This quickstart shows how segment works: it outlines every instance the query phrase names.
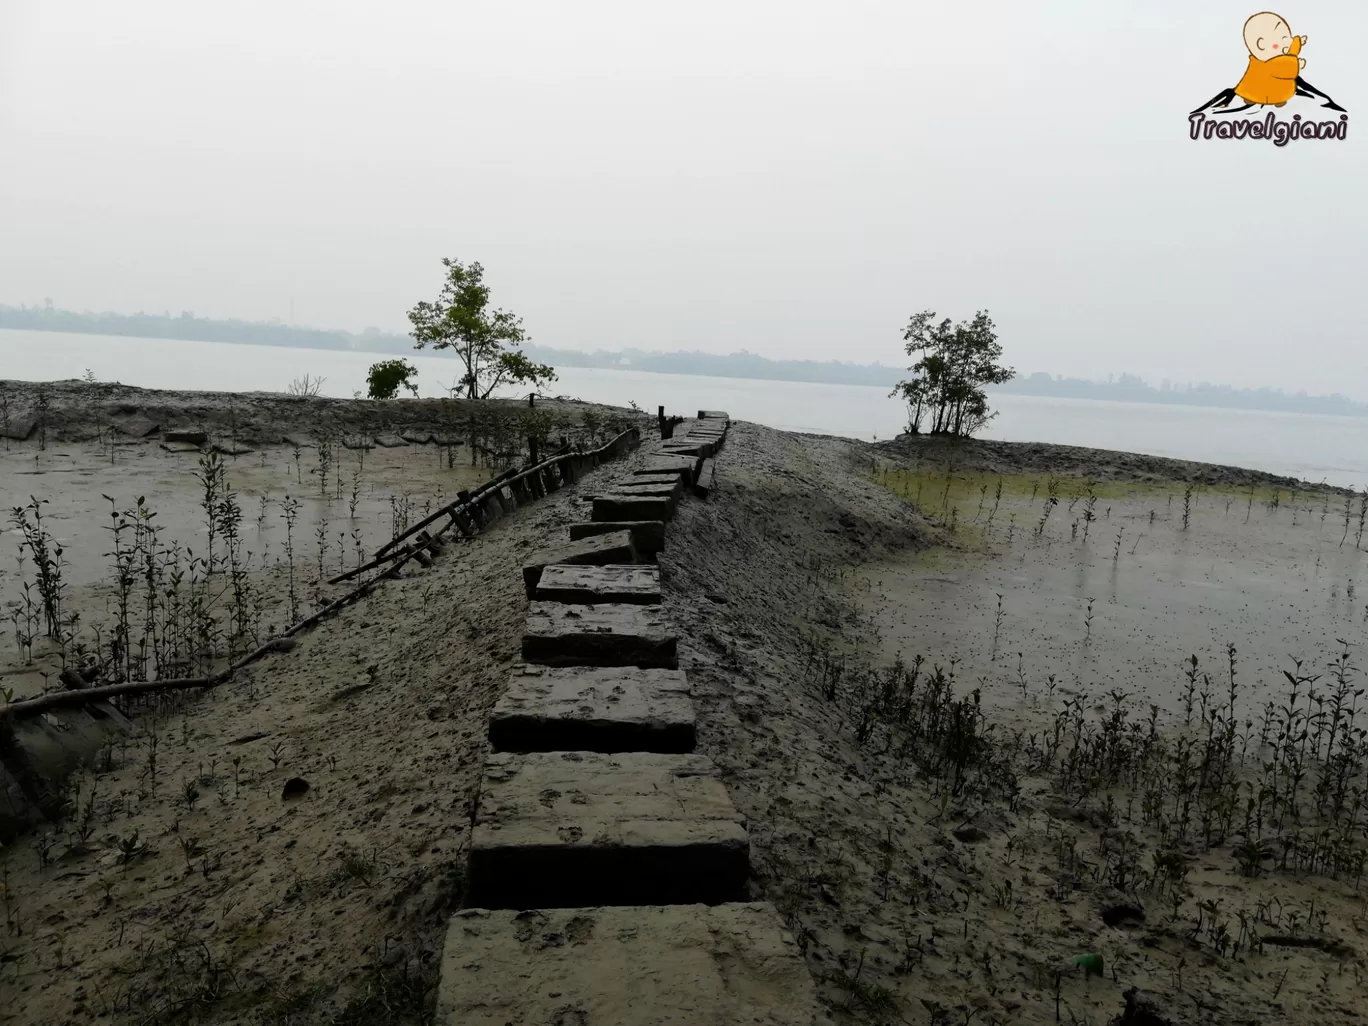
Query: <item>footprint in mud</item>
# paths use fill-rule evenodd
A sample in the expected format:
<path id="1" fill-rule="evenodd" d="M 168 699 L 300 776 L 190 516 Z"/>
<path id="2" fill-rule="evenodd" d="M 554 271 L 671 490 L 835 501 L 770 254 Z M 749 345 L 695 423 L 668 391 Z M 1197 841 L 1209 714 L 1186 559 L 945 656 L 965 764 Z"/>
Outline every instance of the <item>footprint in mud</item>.
<path id="1" fill-rule="evenodd" d="M 576 826 L 564 826 L 557 829 L 557 835 L 559 839 L 568 844 L 578 843 L 583 838 L 583 829 Z"/>

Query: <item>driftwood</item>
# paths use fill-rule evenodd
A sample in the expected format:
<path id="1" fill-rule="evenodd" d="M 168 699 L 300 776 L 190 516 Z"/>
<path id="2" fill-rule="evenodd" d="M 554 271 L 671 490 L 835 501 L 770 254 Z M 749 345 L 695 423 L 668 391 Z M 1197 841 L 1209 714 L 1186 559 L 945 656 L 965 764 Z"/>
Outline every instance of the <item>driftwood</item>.
<path id="1" fill-rule="evenodd" d="M 563 451 L 537 465 L 512 474 L 506 474 L 487 483 L 467 497 L 450 504 L 383 546 L 376 558 L 365 566 L 333 579 L 332 583 L 349 578 L 385 563 L 391 564 L 385 571 L 334 600 L 220 671 L 206 676 L 137 681 L 49 693 L 0 706 L 0 721 L 9 716 L 31 715 L 57 708 L 73 707 L 122 696 L 167 690 L 211 689 L 227 682 L 237 672 L 279 647 L 280 642 L 314 625 L 336 610 L 363 597 L 385 580 L 396 577 L 407 563 L 425 551 L 456 523 L 456 514 L 470 510 L 492 491 L 511 486 L 568 457 Z M 441 517 L 450 516 L 450 521 L 435 533 L 396 551 L 387 551 Z M 578 455 L 596 456 L 610 453 L 629 433 L 629 429 L 599 449 Z"/>

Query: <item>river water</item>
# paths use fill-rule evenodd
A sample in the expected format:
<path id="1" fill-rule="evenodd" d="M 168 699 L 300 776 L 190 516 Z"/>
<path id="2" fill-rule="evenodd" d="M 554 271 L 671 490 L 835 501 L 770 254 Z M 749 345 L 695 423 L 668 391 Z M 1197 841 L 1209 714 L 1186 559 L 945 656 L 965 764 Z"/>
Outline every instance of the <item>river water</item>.
<path id="1" fill-rule="evenodd" d="M 1350 487 L 1368 485 L 1368 418 L 999 394 L 991 399 L 999 415 L 981 435 L 988 438 L 1080 445 L 1240 466 Z M 306 374 L 324 377 L 323 394 L 345 398 L 365 389 L 367 368 L 386 354 L 0 329 L 0 379 L 47 380 L 81 377 L 88 368 L 98 379 L 163 390 L 284 391 L 292 380 Z M 565 367 L 547 391 L 622 407 L 633 401 L 650 412 L 663 403 L 670 413 L 691 413 L 703 408 L 727 410 L 733 417 L 785 430 L 868 439 L 890 438 L 905 429 L 905 408 L 879 387 L 664 374 L 626 370 Z M 417 353 L 407 358 L 418 367 L 421 395 L 444 395 L 460 374 L 456 360 Z"/>

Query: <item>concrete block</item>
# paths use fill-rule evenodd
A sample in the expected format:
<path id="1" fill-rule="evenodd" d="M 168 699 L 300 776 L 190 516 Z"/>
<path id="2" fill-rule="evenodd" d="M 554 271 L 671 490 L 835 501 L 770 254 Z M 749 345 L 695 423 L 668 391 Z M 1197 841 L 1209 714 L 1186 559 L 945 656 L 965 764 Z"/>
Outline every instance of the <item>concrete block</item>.
<path id="1" fill-rule="evenodd" d="M 710 759 L 698 754 L 547 752 L 493 754 L 487 757 L 470 845 L 467 905 L 471 907 L 532 909 L 600 905 L 718 903 L 741 899 L 749 873 L 747 832 Z"/>
<path id="2" fill-rule="evenodd" d="M 591 519 L 599 522 L 634 520 L 652 520 L 667 521 L 672 518 L 675 504 L 669 496 L 639 495 L 616 493 L 596 496 L 592 504 Z"/>
<path id="3" fill-rule="evenodd" d="M 443 948 L 434 1026 L 487 1026 L 571 1024 L 606 1026 L 815 1026 L 818 1005 L 804 957 L 769 903 L 730 903 L 712 906 L 698 905 L 548 909 L 521 913 L 508 910 L 464 909 L 450 919 Z"/>
<path id="4" fill-rule="evenodd" d="M 647 457 L 640 466 L 633 471 L 634 475 L 678 472 L 686 475 L 686 483 L 691 483 L 697 476 L 698 469 L 701 462 L 700 458 L 672 455 L 654 455 Z"/>
<path id="5" fill-rule="evenodd" d="M 729 423 L 730 419 L 727 413 L 722 411 L 708 410 L 700 410 L 698 413 L 698 419 L 703 420 L 720 420 Z"/>
<path id="6" fill-rule="evenodd" d="M 693 488 L 694 493 L 700 497 L 706 499 L 715 486 L 715 470 L 716 462 L 713 458 L 704 461 L 699 477 Z"/>
<path id="7" fill-rule="evenodd" d="M 709 439 L 682 439 L 678 441 L 663 442 L 652 449 L 652 454 L 666 456 L 675 455 L 696 458 L 705 458 L 713 455 L 716 449 L 716 441 Z"/>
<path id="8" fill-rule="evenodd" d="M 542 553 L 523 568 L 526 593 L 532 598 L 544 567 L 551 565 L 588 565 L 627 564 L 638 562 L 638 556 L 629 531 L 619 530 L 584 538 L 562 547 Z"/>
<path id="9" fill-rule="evenodd" d="M 684 671 L 627 667 L 550 667 L 525 665 L 514 668 L 508 690 L 496 705 L 489 721 L 489 740 L 495 751 L 555 751 L 692 753 L 696 742 L 696 715 Z"/>
<path id="10" fill-rule="evenodd" d="M 619 483 L 601 493 L 608 495 L 633 495 L 666 497 L 675 505 L 683 495 L 684 485 L 679 478 L 667 483 L 648 478 L 639 480 L 635 479 Z"/>
<path id="11" fill-rule="evenodd" d="M 677 638 L 674 627 L 666 621 L 659 606 L 619 603 L 594 605 L 551 602 L 532 600 L 520 651 L 525 662 L 543 665 L 560 666 L 578 665 L 660 667 L 677 668 Z"/>
<path id="12" fill-rule="evenodd" d="M 538 600 L 595 604 L 616 602 L 657 606 L 662 601 L 658 567 L 646 565 L 547 565 L 543 570 L 533 598 Z"/>
<path id="13" fill-rule="evenodd" d="M 580 522 L 569 525 L 569 536 L 572 541 L 594 536 L 613 531 L 624 529 L 630 533 L 632 542 L 640 558 L 652 557 L 665 549 L 665 522 L 646 520 L 642 521 L 597 522 Z"/>

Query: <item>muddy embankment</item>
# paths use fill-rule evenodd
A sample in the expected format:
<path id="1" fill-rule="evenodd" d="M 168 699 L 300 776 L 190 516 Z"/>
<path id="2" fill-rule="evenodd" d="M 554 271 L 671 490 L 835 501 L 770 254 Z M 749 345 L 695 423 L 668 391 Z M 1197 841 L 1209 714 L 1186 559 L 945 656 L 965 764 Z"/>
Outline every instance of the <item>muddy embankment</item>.
<path id="1" fill-rule="evenodd" d="M 824 1012 L 839 1024 L 1102 1024 L 1121 1014 L 1136 987 L 1161 1023 L 1315 1024 L 1350 1021 L 1367 967 L 1361 951 L 1362 901 L 1352 871 L 1295 872 L 1300 851 L 1269 825 L 1267 847 L 1235 858 L 1239 837 L 1180 830 L 1173 783 L 1192 761 L 1170 745 L 1173 716 L 1159 719 L 1161 745 L 1143 748 L 1144 726 L 1100 734 L 1110 708 L 1054 692 L 1032 668 L 1018 709 L 1009 704 L 1017 663 L 996 658 L 991 604 L 916 606 L 930 560 L 947 589 L 996 587 L 994 573 L 1024 580 L 1002 630 L 1039 634 L 1040 573 L 1118 572 L 1117 609 L 1150 604 L 1154 591 L 1124 587 L 1138 566 L 1209 535 L 1233 564 L 1258 543 L 1261 576 L 1285 574 L 1284 546 L 1299 545 L 1298 572 L 1310 574 L 1339 542 L 1333 506 L 1274 476 L 1058 447 L 956 446 L 952 474 L 931 463 L 940 443 L 865 443 L 792 435 L 735 422 L 716 472 L 717 502 L 682 504 L 658 564 L 698 711 L 698 750 L 715 760 L 750 834 L 753 896 L 773 902 L 802 948 Z M 586 516 L 588 494 L 632 469 L 631 458 L 515 513 L 422 571 L 396 580 L 212 694 L 147 712 L 74 789 L 73 817 L 0 853 L 10 929 L 0 940 L 9 1014 L 16 1023 L 147 1022 L 256 1023 L 425 1022 L 443 930 L 461 899 L 462 875 L 489 714 L 516 659 L 527 606 L 520 566 Z M 1087 674 L 1120 614 L 1085 621 L 1076 609 L 1038 656 L 1064 651 Z M 946 693 L 927 688 L 932 666 L 973 645 L 985 683 L 963 673 Z M 1217 639 L 1228 625 L 1220 608 L 1197 602 L 1160 615 L 1202 622 Z M 1084 478 L 1116 483 L 1084 529 Z M 1043 741 L 1063 713 L 1076 768 Z M 1065 477 L 1057 508 L 1036 533 L 1047 477 Z M 920 679 L 888 669 L 894 651 L 928 657 Z M 1104 790 L 1090 774 L 1113 769 L 1117 759 L 1132 781 Z M 1188 474 L 1212 475 L 1207 486 L 1182 510 Z M 294 777 L 309 782 L 303 797 L 285 797 Z M 907 574 L 881 593 L 875 574 Z M 991 493 L 995 477 L 1007 479 L 999 510 Z M 1347 846 L 1363 846 L 1361 821 Z"/>

